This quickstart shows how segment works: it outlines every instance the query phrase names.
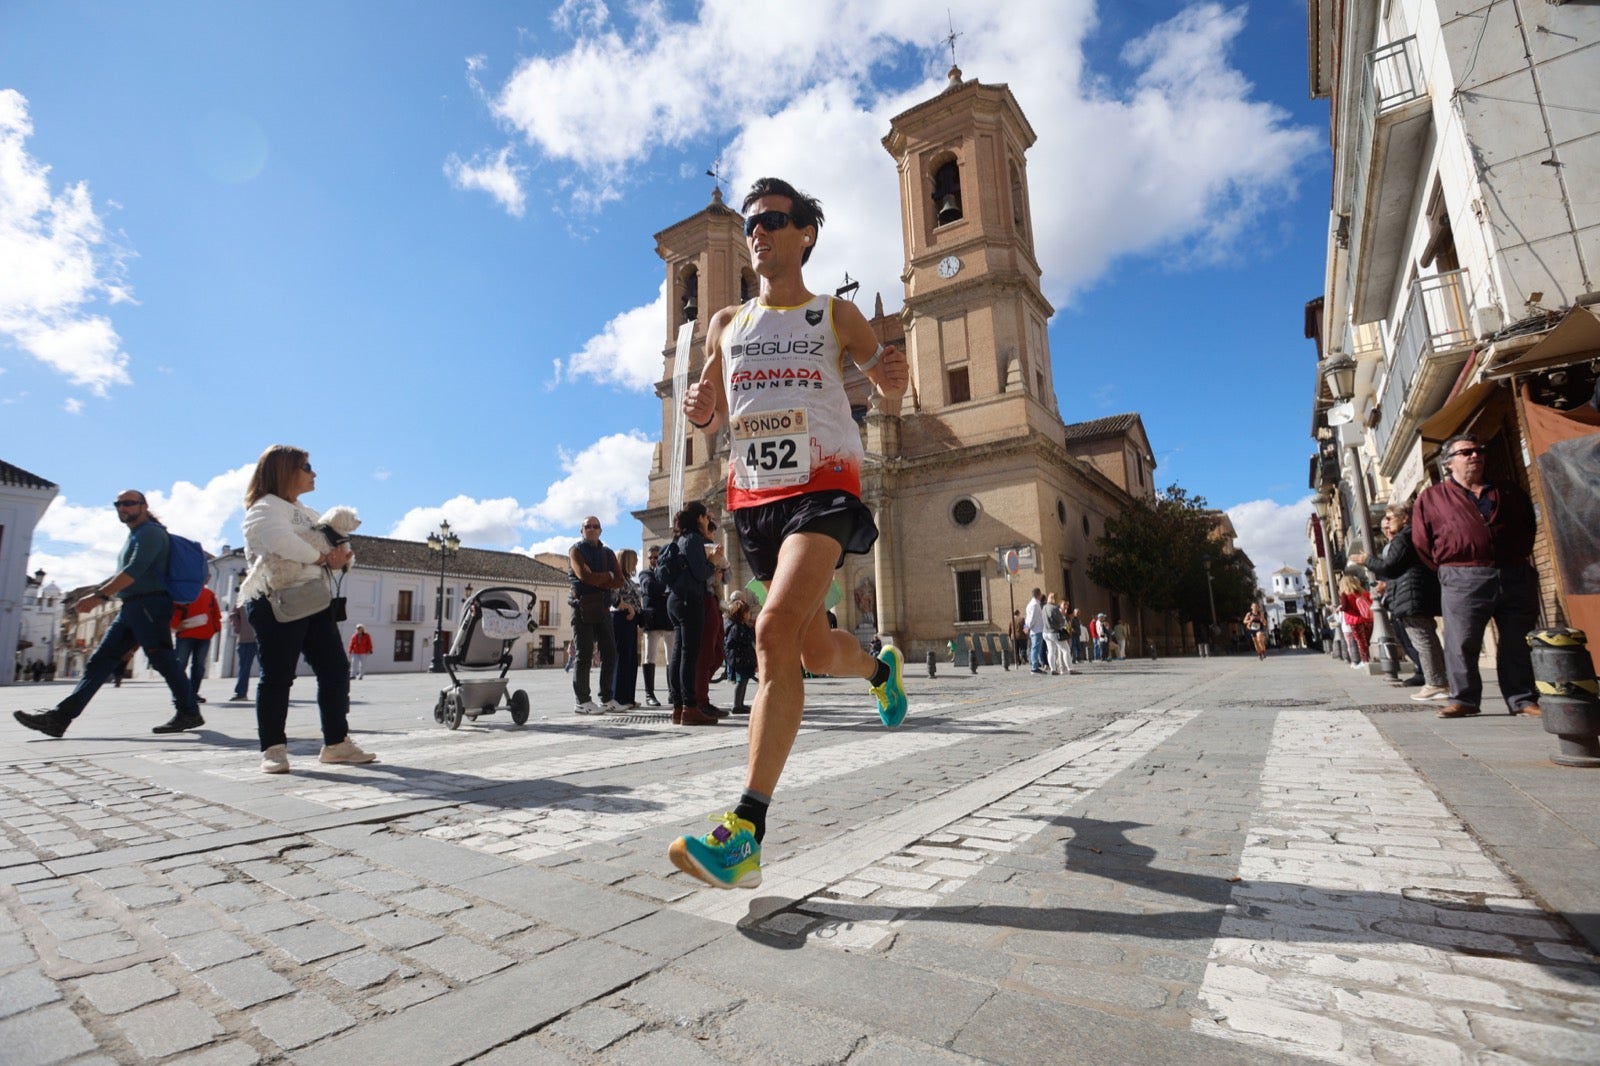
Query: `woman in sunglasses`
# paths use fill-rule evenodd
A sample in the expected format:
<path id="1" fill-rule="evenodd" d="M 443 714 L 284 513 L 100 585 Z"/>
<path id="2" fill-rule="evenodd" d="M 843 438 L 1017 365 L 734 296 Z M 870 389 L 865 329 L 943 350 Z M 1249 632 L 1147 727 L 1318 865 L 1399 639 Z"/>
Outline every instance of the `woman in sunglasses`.
<path id="1" fill-rule="evenodd" d="M 248 509 L 243 523 L 248 573 L 238 592 L 257 637 L 262 676 L 257 688 L 256 712 L 263 773 L 289 773 L 286 730 L 289 696 L 302 654 L 315 673 L 323 739 L 319 762 L 327 764 L 361 764 L 376 761 L 376 756 L 359 748 L 348 736 L 349 663 L 326 588 L 330 571 L 349 566 L 354 557 L 348 545 L 331 546 L 318 526 L 321 516 L 298 500 L 315 489 L 316 474 L 305 451 L 282 444 L 268 447 L 259 458 L 244 497 Z"/>

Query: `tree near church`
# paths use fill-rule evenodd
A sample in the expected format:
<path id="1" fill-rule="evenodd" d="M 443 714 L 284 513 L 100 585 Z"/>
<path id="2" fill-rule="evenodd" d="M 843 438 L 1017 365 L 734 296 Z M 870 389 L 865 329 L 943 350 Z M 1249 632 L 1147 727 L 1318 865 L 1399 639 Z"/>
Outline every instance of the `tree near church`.
<path id="1" fill-rule="evenodd" d="M 1133 499 L 1107 521 L 1104 534 L 1096 541 L 1101 552 L 1090 556 L 1087 575 L 1099 586 L 1127 597 L 1135 608 L 1133 624 L 1137 627 L 1146 608 L 1203 627 L 1210 622 L 1213 595 L 1218 623 L 1226 631 L 1227 623 L 1243 616 L 1256 596 L 1255 576 L 1242 555 L 1230 551 L 1214 535 L 1216 523 L 1204 497 L 1192 495 L 1175 483 L 1157 494 L 1155 500 Z M 1210 562 L 1210 590 L 1205 563 Z"/>

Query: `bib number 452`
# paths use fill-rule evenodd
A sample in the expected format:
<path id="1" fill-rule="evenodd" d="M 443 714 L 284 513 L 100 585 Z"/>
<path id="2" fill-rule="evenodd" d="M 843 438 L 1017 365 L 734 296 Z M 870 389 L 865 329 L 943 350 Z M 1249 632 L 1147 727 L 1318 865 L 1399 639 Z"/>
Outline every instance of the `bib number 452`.
<path id="1" fill-rule="evenodd" d="M 745 466 L 752 471 L 770 472 L 789 471 L 798 469 L 797 450 L 796 442 L 792 437 L 775 440 L 764 440 L 749 443 L 745 457 Z"/>

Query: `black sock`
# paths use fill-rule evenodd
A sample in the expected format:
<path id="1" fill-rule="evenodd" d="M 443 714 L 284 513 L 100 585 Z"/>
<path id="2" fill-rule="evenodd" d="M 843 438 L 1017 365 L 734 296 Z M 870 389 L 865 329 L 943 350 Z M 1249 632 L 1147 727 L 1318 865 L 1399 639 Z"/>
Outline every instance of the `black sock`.
<path id="1" fill-rule="evenodd" d="M 756 841 L 760 843 L 764 837 L 766 817 L 771 798 L 746 788 L 734 809 L 735 815 L 749 822 L 755 827 L 754 832 Z"/>
<path id="2" fill-rule="evenodd" d="M 875 688 L 884 685 L 892 676 L 892 669 L 889 663 L 882 660 L 877 660 L 870 682 L 871 686 Z"/>

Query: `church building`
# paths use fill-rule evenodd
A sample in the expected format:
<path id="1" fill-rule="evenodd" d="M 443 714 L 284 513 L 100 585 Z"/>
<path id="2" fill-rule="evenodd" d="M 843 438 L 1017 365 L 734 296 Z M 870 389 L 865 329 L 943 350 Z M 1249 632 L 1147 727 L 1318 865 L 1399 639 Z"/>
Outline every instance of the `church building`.
<path id="1" fill-rule="evenodd" d="M 876 632 L 917 660 L 933 650 L 942 658 L 951 639 L 1002 634 L 1035 586 L 1064 596 L 1087 617 L 1104 611 L 1115 622 L 1127 606 L 1089 581 L 1086 565 L 1107 520 L 1133 497 L 1153 498 L 1153 454 L 1137 413 L 1068 426 L 1061 422 L 1047 327 L 1054 310 L 1042 293 L 1034 244 L 1026 154 L 1036 134 L 1008 87 L 967 80 L 953 67 L 945 90 L 895 117 L 882 143 L 897 165 L 905 256 L 902 310 L 886 317 L 880 296 L 871 323 L 881 342 L 899 344 L 908 354 L 911 382 L 897 410 L 873 406 L 871 385 L 851 366 L 845 377 L 865 443 L 862 498 L 875 514 L 880 537 L 872 554 L 848 557 L 838 576 L 838 623 L 868 642 Z M 687 321 L 695 324 L 687 371 L 696 381 L 704 356 L 704 325 L 713 310 L 757 297 L 760 283 L 751 267 L 739 215 L 715 190 L 709 206 L 655 235 L 668 280 L 663 375 L 658 387 L 664 432 L 650 480 L 649 506 L 637 512 L 648 545 L 668 539 L 675 425 L 673 390 L 678 330 Z M 683 448 L 682 499 L 700 499 L 722 514 L 729 444 L 725 428 L 714 441 L 687 427 Z M 750 578 L 736 545 L 729 544 L 735 588 Z"/>

